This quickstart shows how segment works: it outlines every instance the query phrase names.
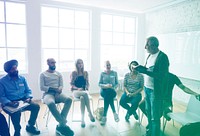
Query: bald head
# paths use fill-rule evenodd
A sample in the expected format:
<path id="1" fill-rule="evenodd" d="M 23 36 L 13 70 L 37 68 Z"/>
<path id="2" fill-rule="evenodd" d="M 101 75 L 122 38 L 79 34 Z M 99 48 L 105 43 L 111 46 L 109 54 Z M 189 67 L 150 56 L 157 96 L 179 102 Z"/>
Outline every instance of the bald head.
<path id="1" fill-rule="evenodd" d="M 48 58 L 47 61 L 47 65 L 49 66 L 49 70 L 54 71 L 56 68 L 56 64 L 55 66 L 56 62 L 54 58 Z"/>

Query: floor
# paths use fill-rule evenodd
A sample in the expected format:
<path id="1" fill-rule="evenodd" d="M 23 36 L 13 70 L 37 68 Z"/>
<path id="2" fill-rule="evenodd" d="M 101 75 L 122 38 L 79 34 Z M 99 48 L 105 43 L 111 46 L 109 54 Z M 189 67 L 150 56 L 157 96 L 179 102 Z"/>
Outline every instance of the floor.
<path id="1" fill-rule="evenodd" d="M 67 125 L 68 124 L 74 132 L 76 136 L 143 136 L 145 133 L 145 126 L 147 125 L 147 121 L 146 117 L 143 117 L 142 122 L 136 121 L 133 116 L 130 118 L 130 122 L 126 122 L 124 118 L 126 113 L 126 111 L 120 107 L 119 112 L 119 116 L 120 120 L 119 122 L 115 122 L 111 109 L 108 110 L 107 122 L 105 126 L 101 126 L 98 120 L 97 119 L 94 123 L 90 121 L 88 116 L 85 116 L 86 127 L 85 128 L 81 128 L 81 123 L 79 122 L 72 122 L 72 113 L 71 115 L 72 110 L 71 109 L 67 119 L 68 121 Z M 46 126 L 46 117 L 44 117 L 44 116 L 46 109 L 46 105 L 45 105 L 40 102 L 39 102 L 41 106 L 41 110 L 40 110 L 37 122 L 38 128 L 39 128 L 41 132 L 40 136 L 58 136 L 55 132 L 55 130 L 57 123 L 52 116 L 49 117 L 51 117 L 49 121 L 48 126 Z M 176 123 L 175 122 L 175 126 L 172 125 L 172 121 L 171 121 L 169 122 L 168 122 L 164 133 L 163 136 L 177 136 L 179 135 L 179 131 L 180 125 Z M 27 120 L 29 116 L 29 112 L 25 112 L 26 116 L 22 115 L 21 121 L 22 125 L 22 136 L 31 136 L 24 129 L 27 122 Z M 80 111 L 78 103 L 76 103 L 75 107 L 74 118 L 76 119 L 80 118 Z M 99 94 L 95 94 L 93 95 L 92 95 L 94 107 L 95 110 L 97 108 L 98 98 L 99 98 Z M 175 111 L 180 111 L 184 110 L 184 106 L 181 105 L 177 103 L 177 106 L 173 106 L 175 107 Z M 11 124 L 10 132 L 11 130 L 11 135 L 13 135 L 14 131 L 13 132 L 13 127 Z M 103 106 L 103 101 L 100 101 L 100 106 Z M 140 116 L 142 115 L 141 113 Z"/>

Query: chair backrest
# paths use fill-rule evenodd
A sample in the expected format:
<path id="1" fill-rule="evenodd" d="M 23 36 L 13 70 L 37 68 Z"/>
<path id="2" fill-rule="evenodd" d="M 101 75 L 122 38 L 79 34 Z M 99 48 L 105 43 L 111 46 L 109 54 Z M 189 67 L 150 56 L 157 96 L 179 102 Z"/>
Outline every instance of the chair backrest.
<path id="1" fill-rule="evenodd" d="M 195 114 L 200 115 L 200 102 L 197 98 L 196 100 L 196 97 L 192 95 L 191 94 L 190 99 L 187 106 L 187 110 L 185 111 L 190 112 L 191 112 Z"/>

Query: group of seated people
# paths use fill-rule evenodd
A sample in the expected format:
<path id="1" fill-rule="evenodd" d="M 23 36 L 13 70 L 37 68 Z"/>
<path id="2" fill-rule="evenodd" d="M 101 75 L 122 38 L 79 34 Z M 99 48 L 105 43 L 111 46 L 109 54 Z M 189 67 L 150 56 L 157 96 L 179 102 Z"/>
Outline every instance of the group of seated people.
<path id="1" fill-rule="evenodd" d="M 35 127 L 36 121 L 40 108 L 39 104 L 31 100 L 33 99 L 32 92 L 27 83 L 26 79 L 22 76 L 18 74 L 18 60 L 9 60 L 4 65 L 4 69 L 7 74 L 0 79 L 0 102 L 4 108 L 4 106 L 16 107 L 19 105 L 19 101 L 24 101 L 30 104 L 21 111 L 23 111 L 29 110 L 31 114 L 26 127 L 26 131 L 35 135 L 41 134 L 37 127 Z M 40 74 L 40 88 L 43 93 L 43 101 L 48 107 L 58 124 L 56 127 L 56 132 L 61 135 L 73 136 L 74 134 L 73 130 L 67 125 L 67 117 L 72 103 L 72 99 L 62 93 L 63 89 L 63 79 L 61 74 L 56 69 L 56 60 L 50 57 L 47 61 L 48 69 Z M 139 118 L 136 111 L 139 106 L 145 114 L 145 101 L 141 102 L 142 98 L 142 92 L 144 85 L 144 78 L 142 74 L 138 72 L 134 67 L 138 65 L 138 61 L 133 61 L 128 65 L 130 72 L 125 74 L 123 86 L 124 86 L 124 92 L 120 99 L 120 104 L 127 112 L 124 119 L 128 122 L 130 117 L 133 116 L 137 121 Z M 89 91 L 89 81 L 88 72 L 84 70 L 84 65 L 82 59 L 77 59 L 75 63 L 76 70 L 71 73 L 70 80 L 71 90 L 74 97 L 80 99 L 81 119 L 81 127 L 85 127 L 86 125 L 84 117 L 85 117 L 85 108 L 86 108 L 91 122 L 95 122 L 95 119 L 91 110 L 88 89 Z M 114 99 L 117 95 L 116 89 L 118 85 L 118 79 L 117 72 L 111 69 L 111 65 L 110 61 L 105 61 L 105 70 L 101 73 L 98 85 L 99 85 L 100 89 L 100 94 L 104 99 L 104 110 L 102 119 L 100 121 L 100 125 L 105 125 L 107 120 L 107 114 L 109 106 L 111 107 L 115 121 L 118 122 L 119 118 L 118 114 L 115 109 L 114 103 Z M 166 101 L 165 105 L 166 109 L 164 110 L 165 116 L 169 112 L 169 108 L 172 104 L 172 91 L 175 84 L 179 87 L 184 91 L 190 94 L 198 95 L 182 84 L 180 80 L 176 75 L 169 73 L 169 77 L 171 77 L 169 81 L 169 90 L 166 95 L 168 99 Z M 3 108 L 4 111 L 10 116 L 15 130 L 14 136 L 20 136 L 21 125 L 20 124 L 21 110 L 13 113 L 10 113 Z M 0 114 L 1 122 L 5 124 L 5 126 L 1 125 L 0 130 L 7 125 L 5 120 L 2 114 Z M 8 129 L 4 129 L 5 131 L 0 131 L 0 135 L 10 135 Z M 64 105 L 60 112 L 56 106 L 57 103 L 63 103 Z"/>

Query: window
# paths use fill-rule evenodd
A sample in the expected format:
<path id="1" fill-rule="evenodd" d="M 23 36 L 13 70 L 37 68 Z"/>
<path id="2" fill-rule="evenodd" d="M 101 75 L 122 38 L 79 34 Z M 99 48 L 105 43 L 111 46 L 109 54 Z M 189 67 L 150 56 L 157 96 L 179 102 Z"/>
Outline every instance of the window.
<path id="1" fill-rule="evenodd" d="M 90 12 L 87 10 L 67 9 L 63 8 L 51 7 L 42 6 L 42 27 L 41 31 L 42 37 L 42 67 L 43 71 L 47 67 L 46 62 L 47 58 L 54 58 L 57 62 L 56 67 L 61 71 L 69 71 L 74 70 L 75 66 L 75 60 L 79 58 L 83 59 L 85 67 L 88 69 L 86 70 L 90 69 L 90 16 Z"/>
<path id="2" fill-rule="evenodd" d="M 26 21 L 25 4 L 23 3 L 18 3 L 10 2 L 0 1 L 0 38 L 1 36 L 0 45 L 0 63 L 1 65 L 0 69 L 0 73 L 4 73 L 3 65 L 6 61 L 12 59 L 16 59 L 18 60 L 20 64 L 18 69 L 23 73 L 27 72 L 27 55 L 27 50 L 26 31 Z"/>
<path id="3" fill-rule="evenodd" d="M 125 69 L 127 69 L 128 63 L 128 62 L 132 60 L 136 57 L 136 52 L 135 54 L 136 48 L 136 17 L 132 17 L 120 15 L 116 15 L 105 13 L 101 14 L 101 63 L 102 69 L 104 65 L 104 61 L 109 60 L 111 61 L 112 67 L 117 69 L 119 71 Z"/>

